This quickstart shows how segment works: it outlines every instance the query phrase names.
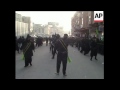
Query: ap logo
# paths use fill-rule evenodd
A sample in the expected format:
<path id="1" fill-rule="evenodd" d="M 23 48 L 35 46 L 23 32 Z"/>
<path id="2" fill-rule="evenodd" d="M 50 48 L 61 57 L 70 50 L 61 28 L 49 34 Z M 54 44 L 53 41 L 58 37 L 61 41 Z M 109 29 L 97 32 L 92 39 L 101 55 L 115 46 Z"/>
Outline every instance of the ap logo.
<path id="1" fill-rule="evenodd" d="M 103 20 L 104 14 L 103 16 L 103 11 L 94 11 L 94 22 L 103 22 Z"/>

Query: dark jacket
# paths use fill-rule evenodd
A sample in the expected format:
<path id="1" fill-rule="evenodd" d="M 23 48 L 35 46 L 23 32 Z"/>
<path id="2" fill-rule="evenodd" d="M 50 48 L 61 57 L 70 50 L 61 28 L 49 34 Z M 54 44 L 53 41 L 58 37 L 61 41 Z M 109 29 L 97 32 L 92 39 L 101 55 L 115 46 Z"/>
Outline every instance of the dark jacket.
<path id="1" fill-rule="evenodd" d="M 58 53 L 60 52 L 60 53 L 65 52 L 69 50 L 66 50 L 68 46 L 68 40 L 67 39 L 59 39 L 56 41 L 56 43 L 55 43 L 55 47 L 58 52 Z M 61 42 L 64 44 L 62 45 Z M 60 41 L 62 41 L 60 42 Z M 63 46 L 65 46 L 63 47 Z M 64 47 L 66 47 L 64 48 Z M 64 42 L 64 43 L 63 42 Z M 64 45 L 65 44 L 65 45 Z M 66 49 L 65 49 L 66 48 Z"/>
<path id="2" fill-rule="evenodd" d="M 15 43 L 16 41 L 16 45 L 15 52 L 16 50 L 19 51 L 18 43 L 18 39 L 16 37 Z"/>

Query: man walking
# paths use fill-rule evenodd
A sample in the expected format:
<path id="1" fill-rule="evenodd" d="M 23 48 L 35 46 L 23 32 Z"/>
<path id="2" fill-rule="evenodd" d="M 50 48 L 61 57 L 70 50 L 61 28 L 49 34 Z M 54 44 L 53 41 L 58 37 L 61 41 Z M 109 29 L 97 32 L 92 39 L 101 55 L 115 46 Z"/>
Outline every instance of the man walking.
<path id="1" fill-rule="evenodd" d="M 59 75 L 60 67 L 62 61 L 63 67 L 63 75 L 66 76 L 67 76 L 66 73 L 67 62 L 68 52 L 68 48 L 67 50 L 68 44 L 68 35 L 66 34 L 64 34 L 64 38 L 62 39 L 58 39 L 55 44 L 55 48 L 58 52 L 57 57 L 57 67 L 56 65 L 57 69 L 56 72 L 57 70 L 56 74 Z"/>

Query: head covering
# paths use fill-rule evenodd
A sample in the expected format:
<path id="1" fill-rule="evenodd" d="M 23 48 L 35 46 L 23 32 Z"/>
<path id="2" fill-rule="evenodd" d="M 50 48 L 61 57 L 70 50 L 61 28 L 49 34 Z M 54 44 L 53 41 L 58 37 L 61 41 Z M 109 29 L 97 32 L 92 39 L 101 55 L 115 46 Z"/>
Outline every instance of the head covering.
<path id="1" fill-rule="evenodd" d="M 27 35 L 26 39 L 28 40 L 28 39 L 32 37 L 28 35 Z"/>
<path id="2" fill-rule="evenodd" d="M 64 36 L 68 36 L 68 34 L 64 34 Z"/>
<path id="3" fill-rule="evenodd" d="M 56 38 L 60 38 L 60 35 L 58 34 L 57 33 Z"/>

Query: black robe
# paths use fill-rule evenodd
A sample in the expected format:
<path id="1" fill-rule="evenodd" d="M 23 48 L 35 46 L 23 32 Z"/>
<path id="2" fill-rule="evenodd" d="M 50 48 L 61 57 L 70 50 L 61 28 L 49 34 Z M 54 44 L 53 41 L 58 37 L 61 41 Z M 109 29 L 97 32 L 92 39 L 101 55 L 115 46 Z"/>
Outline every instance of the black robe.
<path id="1" fill-rule="evenodd" d="M 84 50 L 84 54 L 88 54 L 90 50 L 89 41 L 87 38 L 84 43 L 85 43 L 84 48 L 85 46 Z"/>
<path id="2" fill-rule="evenodd" d="M 25 58 L 28 58 L 33 56 L 33 51 L 36 48 L 34 47 L 34 43 L 27 40 L 25 40 L 25 42 L 23 43 L 23 53 L 24 53 L 24 56 Z M 29 43 L 30 43 L 30 45 L 28 49 L 25 48 L 26 48 Z M 26 50 L 25 49 L 26 49 Z"/>
<path id="3" fill-rule="evenodd" d="M 96 56 L 97 56 L 98 51 L 98 47 L 97 42 L 93 41 L 91 43 L 91 55 L 90 53 L 91 57 Z"/>
<path id="4" fill-rule="evenodd" d="M 15 52 L 16 50 L 19 51 L 18 42 L 18 40 L 16 40 L 16 45 Z"/>

